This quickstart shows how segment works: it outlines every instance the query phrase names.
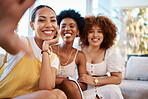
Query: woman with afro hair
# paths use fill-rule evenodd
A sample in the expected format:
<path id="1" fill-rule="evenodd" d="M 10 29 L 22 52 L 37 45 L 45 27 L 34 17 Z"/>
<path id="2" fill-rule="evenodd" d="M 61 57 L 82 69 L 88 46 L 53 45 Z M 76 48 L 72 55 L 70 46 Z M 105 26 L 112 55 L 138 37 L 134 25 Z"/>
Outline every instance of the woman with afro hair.
<path id="1" fill-rule="evenodd" d="M 88 84 L 88 86 L 87 90 L 83 92 L 84 94 L 85 99 L 123 99 L 120 89 L 118 86 L 118 84 L 120 84 L 122 80 L 122 73 L 124 69 L 124 61 L 120 54 L 118 54 L 113 46 L 116 38 L 117 28 L 113 22 L 107 17 L 100 14 L 96 17 L 92 15 L 84 17 L 85 26 L 84 24 L 84 30 L 80 38 L 81 49 L 85 54 L 87 62 L 86 65 L 88 74 L 83 74 L 79 76 L 79 81 L 84 83 Z"/>
<path id="2" fill-rule="evenodd" d="M 87 89 L 86 88 L 86 84 L 72 81 L 72 80 L 74 77 L 76 69 L 78 71 L 78 75 L 85 74 L 87 73 L 86 68 L 86 61 L 85 54 L 81 51 L 80 51 L 73 47 L 73 43 L 76 37 L 80 35 L 83 31 L 84 23 L 84 19 L 79 13 L 72 9 L 67 9 L 69 10 L 63 10 L 57 17 L 57 21 L 59 26 L 59 30 L 62 40 L 63 40 L 60 44 L 52 46 L 51 48 L 55 54 L 56 53 L 58 55 L 60 62 L 60 66 L 57 74 L 56 81 L 56 87 L 57 87 L 64 91 L 68 98 L 69 99 L 82 99 L 83 97 L 82 89 L 83 90 Z"/>

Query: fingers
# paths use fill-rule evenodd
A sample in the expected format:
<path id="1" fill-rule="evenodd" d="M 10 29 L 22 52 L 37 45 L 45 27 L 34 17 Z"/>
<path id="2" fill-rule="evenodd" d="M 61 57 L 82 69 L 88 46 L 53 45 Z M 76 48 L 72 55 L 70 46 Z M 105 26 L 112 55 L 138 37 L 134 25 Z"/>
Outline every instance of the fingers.
<path id="1" fill-rule="evenodd" d="M 47 45 L 50 45 L 58 43 L 59 39 L 60 36 L 59 31 L 57 28 L 56 31 L 57 35 L 55 39 L 54 37 L 54 39 L 45 41 L 47 43 L 49 44 Z"/>
<path id="2" fill-rule="evenodd" d="M 33 5 L 36 0 L 21 0 L 21 3 L 20 1 L 21 4 L 20 6 L 21 8 L 23 14 L 29 7 Z"/>

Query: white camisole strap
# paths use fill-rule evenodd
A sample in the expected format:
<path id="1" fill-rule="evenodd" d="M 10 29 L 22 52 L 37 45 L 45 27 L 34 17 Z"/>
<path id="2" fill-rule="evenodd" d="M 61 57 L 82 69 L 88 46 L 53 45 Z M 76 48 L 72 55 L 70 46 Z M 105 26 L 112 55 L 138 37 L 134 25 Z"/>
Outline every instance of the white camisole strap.
<path id="1" fill-rule="evenodd" d="M 78 50 L 77 50 L 73 61 L 75 62 L 76 57 L 78 52 Z"/>

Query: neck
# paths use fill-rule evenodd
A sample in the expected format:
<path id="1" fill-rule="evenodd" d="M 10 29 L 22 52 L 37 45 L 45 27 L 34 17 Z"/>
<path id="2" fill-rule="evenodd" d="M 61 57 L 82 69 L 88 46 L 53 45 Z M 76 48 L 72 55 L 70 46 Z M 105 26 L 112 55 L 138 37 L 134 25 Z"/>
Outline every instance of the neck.
<path id="1" fill-rule="evenodd" d="M 64 42 L 60 44 L 60 48 L 64 48 L 65 50 L 65 47 L 68 51 L 69 48 L 71 50 L 73 47 L 73 43 L 69 42 Z"/>
<path id="2" fill-rule="evenodd" d="M 37 39 L 39 38 L 34 37 L 34 39 L 37 45 L 41 50 L 42 48 L 43 40 Z"/>
<path id="3" fill-rule="evenodd" d="M 88 48 L 88 52 L 97 52 L 103 49 L 100 48 L 100 46 L 90 46 L 89 44 Z"/>

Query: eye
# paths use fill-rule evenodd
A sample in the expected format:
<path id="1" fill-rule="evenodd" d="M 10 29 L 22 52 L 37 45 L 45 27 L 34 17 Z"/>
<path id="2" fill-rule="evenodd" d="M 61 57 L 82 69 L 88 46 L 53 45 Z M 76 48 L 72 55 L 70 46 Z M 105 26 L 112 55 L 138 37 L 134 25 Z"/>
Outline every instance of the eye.
<path id="1" fill-rule="evenodd" d="M 72 25 L 69 27 L 74 28 L 74 26 Z"/>
<path id="2" fill-rule="evenodd" d="M 90 30 L 89 33 L 93 33 L 93 30 Z"/>
<path id="3" fill-rule="evenodd" d="M 40 22 L 44 22 L 46 20 L 41 19 L 37 20 Z"/>
<path id="4" fill-rule="evenodd" d="M 98 30 L 98 33 L 102 33 L 102 31 L 100 30 Z"/>
<path id="5" fill-rule="evenodd" d="M 52 19 L 51 22 L 56 22 L 56 19 Z"/>
<path id="6" fill-rule="evenodd" d="M 65 28 L 65 25 L 62 25 L 61 28 Z"/>

